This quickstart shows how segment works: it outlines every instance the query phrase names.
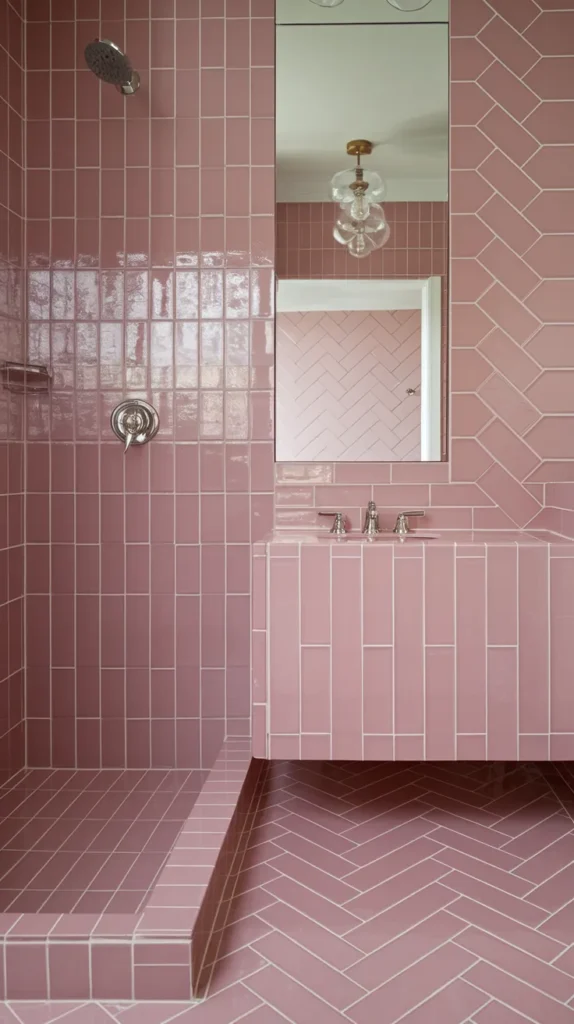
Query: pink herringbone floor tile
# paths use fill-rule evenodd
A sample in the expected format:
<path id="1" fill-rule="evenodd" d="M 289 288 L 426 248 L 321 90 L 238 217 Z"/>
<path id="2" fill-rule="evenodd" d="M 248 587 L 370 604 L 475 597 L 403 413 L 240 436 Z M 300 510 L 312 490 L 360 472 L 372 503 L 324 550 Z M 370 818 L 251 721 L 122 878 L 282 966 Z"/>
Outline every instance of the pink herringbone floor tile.
<path id="1" fill-rule="evenodd" d="M 563 779 L 551 770 L 534 765 L 444 764 L 295 763 L 270 763 L 261 781 L 260 802 L 222 925 L 216 936 L 203 979 L 205 999 L 191 1004 L 83 1005 L 11 1004 L 5 1007 L 6 1024 L 168 1024 L 282 1024 L 345 1024 L 574 1024 L 574 822 L 565 811 Z M 162 853 L 146 848 L 149 865 L 131 849 L 110 851 L 110 884 L 122 876 L 139 886 Z M 143 793 L 145 806 L 153 795 L 155 810 L 166 809 L 159 787 L 144 789 L 145 775 L 136 787 L 121 789 L 121 777 L 105 789 L 65 789 L 78 795 L 123 793 L 133 806 Z M 102 866 L 93 839 L 82 857 L 70 850 L 74 871 L 89 897 Z M 27 878 L 36 866 L 33 857 L 12 859 L 13 849 L 0 851 L 0 865 Z M 65 867 L 68 861 L 40 857 L 36 872 Z M 5 812 L 13 815 L 16 805 L 6 798 Z M 404 803 L 396 802 L 401 791 L 410 795 Z M 174 868 L 174 893 L 181 881 Z"/>

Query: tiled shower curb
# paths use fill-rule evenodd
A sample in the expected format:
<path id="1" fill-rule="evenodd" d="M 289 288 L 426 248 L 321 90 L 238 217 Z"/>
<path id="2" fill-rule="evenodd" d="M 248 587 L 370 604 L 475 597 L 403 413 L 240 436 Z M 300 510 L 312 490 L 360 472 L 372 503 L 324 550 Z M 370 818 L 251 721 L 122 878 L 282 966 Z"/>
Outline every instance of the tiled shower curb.
<path id="1" fill-rule="evenodd" d="M 242 857 L 242 836 L 249 823 L 263 761 L 252 760 L 250 739 L 232 738 L 226 741 L 170 854 L 145 910 L 140 915 L 98 914 L 0 914 L 0 999 L 5 1000 L 188 1000 L 201 989 L 201 966 L 210 961 L 209 951 L 212 932 L 218 934 L 222 910 L 235 882 L 238 859 Z"/>

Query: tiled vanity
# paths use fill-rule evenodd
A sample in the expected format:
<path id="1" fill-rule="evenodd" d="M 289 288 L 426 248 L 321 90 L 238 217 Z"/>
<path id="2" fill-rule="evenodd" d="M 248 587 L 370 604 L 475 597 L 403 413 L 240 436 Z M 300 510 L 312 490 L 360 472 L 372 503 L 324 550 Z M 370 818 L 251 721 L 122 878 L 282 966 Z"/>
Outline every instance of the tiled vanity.
<path id="1" fill-rule="evenodd" d="M 360 535 L 340 539 L 314 534 L 278 534 L 254 547 L 253 585 L 253 755 L 259 758 L 400 760 L 441 759 L 541 760 L 574 758 L 574 543 L 549 533 L 507 532 L 446 533 L 431 540 L 365 539 Z"/>

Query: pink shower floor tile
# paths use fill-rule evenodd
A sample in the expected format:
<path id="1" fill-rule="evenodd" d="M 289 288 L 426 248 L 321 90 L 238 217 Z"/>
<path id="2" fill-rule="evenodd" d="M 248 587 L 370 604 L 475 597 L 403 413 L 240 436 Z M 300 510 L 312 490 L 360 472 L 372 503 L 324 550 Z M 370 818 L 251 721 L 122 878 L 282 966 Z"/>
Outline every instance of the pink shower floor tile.
<path id="1" fill-rule="evenodd" d="M 146 904 L 155 881 L 164 866 L 176 838 L 195 804 L 205 774 L 175 770 L 110 770 L 94 771 L 57 769 L 50 772 L 35 770 L 21 771 L 0 789 L 0 913 L 82 913 L 97 914 L 107 911 L 130 914 L 139 912 Z"/>
<path id="2" fill-rule="evenodd" d="M 264 771 L 258 808 L 232 895 L 220 910 L 220 922 L 203 977 L 203 999 L 193 1003 L 0 1004 L 0 1021 L 19 1024 L 48 1024 L 59 1019 L 69 1024 L 233 1024 L 240 1020 L 246 1024 L 335 1024 L 547 1024 L 574 1024 L 574 845 L 573 794 L 564 768 L 532 765 L 274 762 Z M 142 876 L 137 856 L 131 871 L 136 879 Z M 115 899 L 125 898 L 132 890 L 117 889 Z"/>

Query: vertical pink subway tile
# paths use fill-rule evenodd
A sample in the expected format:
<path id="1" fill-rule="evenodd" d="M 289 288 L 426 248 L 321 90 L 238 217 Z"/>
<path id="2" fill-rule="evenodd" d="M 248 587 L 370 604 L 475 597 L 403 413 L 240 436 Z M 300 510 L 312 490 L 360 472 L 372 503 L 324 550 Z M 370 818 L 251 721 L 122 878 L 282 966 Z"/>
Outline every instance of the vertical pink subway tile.
<path id="1" fill-rule="evenodd" d="M 456 558 L 456 668 L 457 690 L 457 733 L 486 733 L 486 582 L 485 559 L 481 558 Z"/>
<path id="2" fill-rule="evenodd" d="M 423 686 L 424 664 L 423 631 L 423 567 L 422 558 L 394 558 L 394 639 L 395 661 L 395 732 L 403 734 L 423 733 L 424 722 L 424 690 Z"/>
<path id="3" fill-rule="evenodd" d="M 367 645 L 392 645 L 393 597 L 393 556 L 391 547 L 373 545 L 363 548 L 363 642 Z"/>
<path id="4" fill-rule="evenodd" d="M 363 649 L 363 728 L 366 733 L 387 734 L 393 734 L 393 647 L 364 647 Z"/>
<path id="5" fill-rule="evenodd" d="M 270 661 L 268 679 L 270 716 L 269 727 L 271 733 L 299 733 L 300 728 L 299 703 L 300 686 L 299 669 L 299 652 L 300 638 L 299 615 L 299 560 L 294 558 L 278 558 L 272 557 L 270 561 L 269 628 Z"/>
<path id="6" fill-rule="evenodd" d="M 574 653 L 574 559 L 566 558 L 551 558 L 550 563 L 550 727 L 552 733 L 565 732 L 574 733 L 574 709 L 571 697 L 569 680 Z"/>
<path id="7" fill-rule="evenodd" d="M 498 546 L 487 546 L 486 562 L 487 582 L 487 640 L 490 645 L 512 645 L 517 643 L 517 614 L 518 610 L 517 589 L 517 546 L 508 547 Z"/>
<path id="8" fill-rule="evenodd" d="M 252 635 L 252 685 L 253 691 L 252 698 L 254 703 L 267 701 L 267 633 L 262 631 L 254 631 Z"/>
<path id="9" fill-rule="evenodd" d="M 518 691 L 517 668 L 517 650 L 513 647 L 488 648 L 487 723 L 487 758 L 494 760 L 516 760 L 518 756 Z"/>
<path id="10" fill-rule="evenodd" d="M 331 557 L 329 544 L 319 549 L 303 544 L 301 548 L 301 644 L 329 644 L 331 639 L 330 627 L 331 615 Z M 312 728 L 304 731 L 324 731 Z"/>
<path id="11" fill-rule="evenodd" d="M 332 556 L 332 661 L 331 682 L 332 722 L 332 757 L 336 759 L 362 759 L 363 722 L 362 679 L 362 621 L 361 558 L 340 558 Z"/>
<path id="12" fill-rule="evenodd" d="M 435 547 L 429 544 L 424 548 L 425 572 L 425 639 L 427 645 L 452 645 L 455 639 L 455 545 L 443 545 Z"/>
<path id="13" fill-rule="evenodd" d="M 268 758 L 267 741 L 267 728 L 266 721 L 267 709 L 264 704 L 254 704 L 252 710 L 252 748 L 253 756 L 257 758 Z"/>
<path id="14" fill-rule="evenodd" d="M 519 656 L 519 733 L 546 732 L 549 728 L 549 638 L 548 634 L 549 612 L 549 568 L 548 549 L 542 548 L 520 547 L 518 564 L 519 582 L 518 600 L 519 614 L 518 652 Z"/>
<path id="15" fill-rule="evenodd" d="M 301 731 L 305 733 L 329 733 L 331 729 L 330 708 L 331 678 L 331 651 L 329 647 L 301 647 Z"/>
<path id="16" fill-rule="evenodd" d="M 455 710 L 456 703 L 455 682 L 455 647 L 426 647 L 425 675 L 425 730 L 426 740 L 425 755 L 427 760 L 453 760 L 457 757 Z"/>

